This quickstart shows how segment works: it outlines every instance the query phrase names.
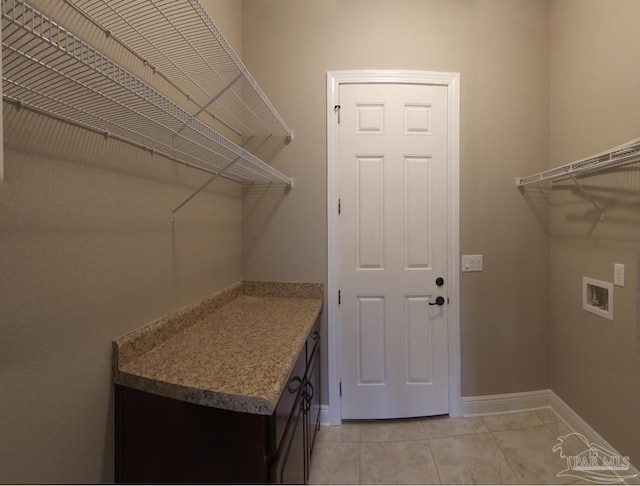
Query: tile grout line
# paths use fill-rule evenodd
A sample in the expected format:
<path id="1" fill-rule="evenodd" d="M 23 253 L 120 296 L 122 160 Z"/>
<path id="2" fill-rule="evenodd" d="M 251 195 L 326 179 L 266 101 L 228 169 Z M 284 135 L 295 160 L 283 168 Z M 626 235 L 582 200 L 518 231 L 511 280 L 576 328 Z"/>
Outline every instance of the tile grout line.
<path id="1" fill-rule="evenodd" d="M 431 439 L 428 438 L 426 439 L 431 457 L 438 476 L 438 481 L 441 486 L 443 483 L 442 477 L 434 454 L 431 445 Z M 427 436 L 428 436 L 427 432 L 426 423 L 422 422 L 423 429 L 426 437 Z"/>
<path id="2" fill-rule="evenodd" d="M 358 434 L 359 438 L 358 445 L 358 460 L 359 464 L 358 471 L 358 484 L 362 484 L 362 425 L 358 423 Z"/>
<path id="3" fill-rule="evenodd" d="M 516 472 L 511 462 L 496 439 L 494 432 L 504 432 L 502 431 L 490 431 L 491 436 L 498 450 L 505 460 L 507 464 L 518 484 L 523 484 L 520 477 Z M 513 430 L 523 430 L 521 429 L 510 429 Z"/>
<path id="4" fill-rule="evenodd" d="M 505 459 L 508 465 L 515 477 L 519 484 L 523 484 L 522 479 L 516 472 L 512 463 L 508 456 L 500 445 L 497 439 L 495 434 L 500 433 L 514 431 L 525 431 L 533 429 L 542 427 L 542 429 L 549 433 L 553 433 L 552 432 L 549 426 L 556 422 L 545 423 L 537 414 L 534 414 L 539 423 L 539 424 L 510 428 L 499 430 L 490 430 L 491 435 L 498 449 Z M 485 420 L 485 425 L 489 426 L 488 425 Z"/>
<path id="5" fill-rule="evenodd" d="M 359 463 L 358 474 L 358 484 L 362 484 L 362 469 L 363 465 L 362 456 L 362 442 L 358 442 L 358 459 Z"/>
<path id="6" fill-rule="evenodd" d="M 451 439 L 457 437 L 470 436 L 489 433 L 499 453 L 505 461 L 508 468 L 514 480 L 514 484 L 522 484 L 522 479 L 516 472 L 514 466 L 497 439 L 500 434 L 511 432 L 526 431 L 542 427 L 547 433 L 553 435 L 552 427 L 563 422 L 559 419 L 546 423 L 541 417 L 536 415 L 538 423 L 532 424 L 522 421 L 512 422 L 510 428 L 490 430 L 486 418 L 481 416 L 481 423 L 486 431 L 475 430 L 467 432 L 464 427 L 465 433 L 454 433 L 461 428 L 456 427 L 445 432 L 443 436 L 430 437 L 428 431 L 428 420 L 423 420 L 418 423 L 421 437 L 411 438 L 401 438 L 397 439 L 387 438 L 383 440 L 362 441 L 367 432 L 363 430 L 362 424 L 358 424 L 357 435 L 357 441 L 333 440 L 323 442 L 332 443 L 357 443 L 358 465 L 358 484 L 362 484 L 364 476 L 363 444 L 374 444 L 420 442 L 425 441 L 440 484 L 443 480 L 439 465 L 433 450 L 433 441 L 441 439 Z M 374 433 L 372 437 L 380 437 L 385 435 Z M 493 426 L 500 426 L 499 422 Z"/>

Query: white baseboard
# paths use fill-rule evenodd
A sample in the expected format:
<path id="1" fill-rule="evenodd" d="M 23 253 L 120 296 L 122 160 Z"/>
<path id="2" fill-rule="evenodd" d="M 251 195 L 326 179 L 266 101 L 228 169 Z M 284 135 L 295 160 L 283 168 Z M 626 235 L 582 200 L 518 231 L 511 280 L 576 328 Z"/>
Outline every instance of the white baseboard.
<path id="1" fill-rule="evenodd" d="M 525 392 L 509 394 L 474 397 L 462 397 L 459 402 L 459 406 L 460 416 L 467 417 L 478 415 L 486 415 L 538 409 L 550 406 L 549 403 L 549 394 L 550 390 L 538 390 L 540 391 Z M 328 405 L 321 405 L 320 414 L 320 420 L 322 425 L 338 425 L 332 422 Z"/>
<path id="2" fill-rule="evenodd" d="M 622 457 L 600 434 L 583 419 L 553 391 L 549 389 L 545 390 L 473 397 L 462 397 L 459 402 L 460 414 L 464 417 L 482 416 L 534 410 L 544 408 L 552 408 L 560 418 L 573 432 L 577 432 L 585 436 L 589 442 L 598 444 L 615 454 Z M 332 422 L 330 410 L 328 405 L 321 405 L 320 414 L 320 421 L 323 426 L 338 425 Z M 640 471 L 631 464 L 629 474 L 636 474 L 640 479 Z"/>
<path id="3" fill-rule="evenodd" d="M 583 419 L 553 391 L 549 389 L 549 405 L 570 429 L 585 436 L 588 441 L 599 445 L 609 450 L 615 455 L 622 457 L 623 456 Z M 628 473 L 636 476 L 636 478 L 640 478 L 640 471 L 631 464 Z"/>
<path id="4" fill-rule="evenodd" d="M 328 405 L 320 405 L 320 422 L 321 426 L 327 426 L 334 425 L 331 420 L 331 416 Z"/>
<path id="5" fill-rule="evenodd" d="M 475 397 L 462 397 L 460 400 L 460 409 L 462 417 L 467 417 L 479 415 L 484 415 L 497 414 L 538 409 L 549 406 L 549 394 L 550 390 L 543 390 L 497 395 L 491 395 Z"/>
<path id="6" fill-rule="evenodd" d="M 597 444 L 609 450 L 615 455 L 623 457 L 613 447 L 556 394 L 551 389 L 537 391 L 498 395 L 471 397 L 462 397 L 460 401 L 462 417 L 500 414 L 545 408 L 550 407 L 572 431 L 584 435 L 589 442 Z M 631 464 L 628 473 L 640 477 L 640 472 Z"/>

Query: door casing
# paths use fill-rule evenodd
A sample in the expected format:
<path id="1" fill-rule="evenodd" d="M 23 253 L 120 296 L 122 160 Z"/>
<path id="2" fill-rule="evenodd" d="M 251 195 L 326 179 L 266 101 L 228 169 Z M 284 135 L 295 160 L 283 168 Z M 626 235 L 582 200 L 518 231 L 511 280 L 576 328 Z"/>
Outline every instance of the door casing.
<path id="1" fill-rule="evenodd" d="M 449 259 L 448 266 L 449 281 L 448 332 L 449 362 L 449 416 L 460 416 L 461 388 L 460 350 L 459 227 L 459 154 L 460 112 L 460 73 L 395 70 L 327 71 L 327 210 L 328 232 L 327 304 L 328 342 L 328 408 L 323 415 L 323 422 L 335 425 L 341 424 L 340 387 L 340 357 L 341 341 L 338 302 L 340 267 L 340 241 L 338 211 L 339 183 L 339 127 L 337 123 L 340 85 L 355 83 L 401 83 L 438 85 L 447 87 L 448 133 L 448 215 L 447 226 Z"/>

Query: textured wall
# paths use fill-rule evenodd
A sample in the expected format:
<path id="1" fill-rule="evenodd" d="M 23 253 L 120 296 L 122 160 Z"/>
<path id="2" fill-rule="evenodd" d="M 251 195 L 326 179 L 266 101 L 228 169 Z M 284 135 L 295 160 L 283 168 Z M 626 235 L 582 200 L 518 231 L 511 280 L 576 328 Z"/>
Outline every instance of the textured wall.
<path id="1" fill-rule="evenodd" d="M 4 108 L 5 180 L 0 183 L 0 406 L 0 483 L 96 483 L 113 481 L 113 404 L 110 379 L 111 339 L 241 280 L 242 216 L 242 188 L 225 180 L 199 195 L 178 214 L 174 226 L 169 221 L 170 210 L 208 178 L 206 174 L 179 166 L 149 153 L 5 104 Z M 231 0 L 216 2 L 218 10 L 229 12 L 226 30 L 240 41 L 240 3 Z"/>
<path id="2" fill-rule="evenodd" d="M 485 272 L 461 275 L 462 395 L 472 396 L 544 389 L 548 387 L 548 243 L 546 231 L 512 182 L 514 177 L 546 168 L 548 157 L 548 9 L 547 1 L 443 0 L 400 1 L 362 0 L 245 0 L 243 14 L 243 45 L 245 62 L 297 135 L 295 141 L 280 154 L 275 165 L 296 179 L 296 187 L 286 198 L 264 197 L 258 211 L 245 201 L 244 276 L 249 279 L 302 280 L 326 281 L 327 256 L 326 189 L 326 72 L 330 70 L 363 69 L 398 69 L 461 72 L 461 253 L 484 254 Z"/>
<path id="3" fill-rule="evenodd" d="M 629 166 L 624 169 L 584 178 L 579 182 L 586 190 L 584 194 L 571 183 L 558 183 L 551 193 L 551 281 L 552 285 L 551 388 L 622 454 L 628 455 L 635 464 L 640 463 L 640 416 L 637 405 L 640 398 L 640 354 L 637 349 L 637 254 L 640 237 L 640 167 Z M 638 137 L 640 133 L 640 98 L 636 89 L 640 84 L 640 65 L 637 61 L 640 38 L 637 21 L 640 16 L 640 2 L 633 0 L 553 0 L 551 4 L 550 104 L 551 108 L 551 161 L 555 167 L 589 156 Z M 582 276 L 613 282 L 613 263 L 625 264 L 626 286 L 614 288 L 614 320 L 610 321 L 581 310 Z M 599 213 L 587 198 L 592 198 L 604 211 L 604 219 L 600 220 Z"/>

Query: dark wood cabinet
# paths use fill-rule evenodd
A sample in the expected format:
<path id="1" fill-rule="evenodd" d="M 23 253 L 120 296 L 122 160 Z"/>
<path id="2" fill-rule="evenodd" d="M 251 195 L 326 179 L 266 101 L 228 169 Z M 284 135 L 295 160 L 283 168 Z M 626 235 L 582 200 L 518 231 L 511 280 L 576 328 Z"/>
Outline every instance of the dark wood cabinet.
<path id="1" fill-rule="evenodd" d="M 277 453 L 272 462 L 271 467 L 271 482 L 281 484 L 302 484 L 306 483 L 307 477 L 307 460 L 306 455 L 305 432 L 304 393 L 298 393 L 290 416 L 288 419 L 284 436 L 279 445 Z"/>
<path id="2" fill-rule="evenodd" d="M 306 396 L 307 401 L 305 419 L 305 435 L 307 459 L 307 478 L 308 480 L 309 466 L 317 432 L 320 425 L 321 389 L 320 374 L 320 336 L 318 323 L 315 325 L 307 341 Z"/>
<path id="3" fill-rule="evenodd" d="M 304 349 L 301 353 L 289 383 L 280 400 L 278 407 L 289 402 L 295 393 L 296 397 L 291 414 L 287 422 L 287 431 L 281 441 L 275 458 L 272 464 L 272 482 L 284 484 L 298 484 L 307 483 L 309 477 L 311 457 L 317 431 L 320 424 L 320 338 L 318 321 L 314 326 L 308 338 Z M 304 369 L 303 376 L 295 372 Z"/>
<path id="4" fill-rule="evenodd" d="M 213 408 L 164 397 L 119 385 L 115 386 L 116 411 L 115 478 L 120 483 L 307 483 L 312 452 L 320 418 L 320 337 L 318 319 L 301 351 L 273 415 L 260 415 Z"/>
<path id="5" fill-rule="evenodd" d="M 268 417 L 224 410 L 194 404 L 160 396 L 122 386 L 116 386 L 116 435 L 115 480 L 120 483 L 229 483 L 236 482 L 263 483 L 268 481 L 269 456 L 267 439 L 270 434 Z"/>

